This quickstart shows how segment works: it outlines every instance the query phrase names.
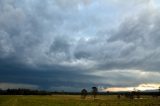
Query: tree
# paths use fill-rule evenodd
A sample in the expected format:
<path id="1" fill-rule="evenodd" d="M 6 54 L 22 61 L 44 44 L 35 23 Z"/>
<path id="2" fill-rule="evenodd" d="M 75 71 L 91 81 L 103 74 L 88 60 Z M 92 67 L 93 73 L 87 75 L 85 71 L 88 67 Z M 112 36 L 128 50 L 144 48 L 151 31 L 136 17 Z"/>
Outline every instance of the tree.
<path id="1" fill-rule="evenodd" d="M 118 93 L 117 98 L 120 99 L 121 97 L 120 93 L 119 95 Z"/>
<path id="2" fill-rule="evenodd" d="M 140 91 L 139 89 L 136 93 L 138 100 L 140 97 Z"/>
<path id="3" fill-rule="evenodd" d="M 92 93 L 94 100 L 96 98 L 98 91 L 97 87 L 92 87 Z"/>
<path id="4" fill-rule="evenodd" d="M 86 98 L 87 94 L 87 90 L 86 89 L 82 89 L 81 92 L 81 98 L 84 99 Z"/>

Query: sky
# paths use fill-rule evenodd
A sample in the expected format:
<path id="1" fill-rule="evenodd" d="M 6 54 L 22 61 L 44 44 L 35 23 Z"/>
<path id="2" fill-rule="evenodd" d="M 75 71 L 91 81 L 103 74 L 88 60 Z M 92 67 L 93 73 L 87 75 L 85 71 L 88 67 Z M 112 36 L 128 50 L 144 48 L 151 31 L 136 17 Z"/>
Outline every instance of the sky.
<path id="1" fill-rule="evenodd" d="M 39 89 L 55 91 L 80 91 L 83 87 L 90 91 L 92 86 L 96 86 L 105 90 L 110 89 L 117 87 L 126 89 L 126 87 L 138 87 L 141 85 L 148 85 L 155 89 L 160 83 L 160 5 L 160 0 L 0 0 L 0 89 L 15 88 Z M 147 86 L 143 86 L 144 88 L 148 89 Z"/>

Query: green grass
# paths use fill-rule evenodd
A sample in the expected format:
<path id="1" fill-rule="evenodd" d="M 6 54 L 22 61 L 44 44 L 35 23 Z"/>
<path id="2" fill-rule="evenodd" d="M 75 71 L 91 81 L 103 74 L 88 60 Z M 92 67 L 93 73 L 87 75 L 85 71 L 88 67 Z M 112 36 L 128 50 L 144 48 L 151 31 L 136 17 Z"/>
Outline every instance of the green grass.
<path id="1" fill-rule="evenodd" d="M 80 96 L 64 95 L 44 96 L 2 96 L 1 94 L 0 99 L 0 106 L 160 106 L 160 98 L 144 97 L 142 98 L 144 99 L 135 99 L 133 100 L 127 99 L 123 97 L 121 99 L 117 99 L 117 97 L 115 96 L 98 96 L 96 100 L 94 102 L 93 99 L 92 100 L 91 96 L 88 96 L 86 100 L 82 100 L 81 101 Z"/>

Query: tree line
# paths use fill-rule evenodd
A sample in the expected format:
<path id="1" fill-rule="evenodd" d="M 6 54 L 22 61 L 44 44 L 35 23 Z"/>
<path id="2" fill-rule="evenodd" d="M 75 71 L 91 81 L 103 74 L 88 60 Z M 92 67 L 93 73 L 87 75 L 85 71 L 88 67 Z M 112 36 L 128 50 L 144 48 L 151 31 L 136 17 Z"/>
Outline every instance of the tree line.
<path id="1" fill-rule="evenodd" d="M 25 89 L 21 88 L 17 89 L 13 89 L 1 90 L 0 88 L 0 95 L 55 95 L 53 94 L 58 95 L 81 95 L 81 98 L 84 99 L 88 96 L 86 95 L 92 95 L 93 97 L 93 99 L 95 99 L 97 95 L 117 95 L 118 98 L 121 98 L 121 96 L 124 96 L 128 98 L 132 98 L 130 99 L 137 97 L 135 98 L 140 98 L 141 95 L 145 95 L 152 96 L 156 98 L 156 97 L 160 96 L 160 89 L 159 92 L 143 92 L 139 91 L 127 92 L 98 92 L 98 88 L 96 87 L 92 87 L 89 93 L 86 89 L 83 89 L 79 92 L 73 92 L 57 91 L 51 91 L 37 90 Z"/>
<path id="2" fill-rule="evenodd" d="M 49 95 L 52 93 L 50 92 L 49 92 L 41 90 L 34 90 L 28 89 L 24 89 L 18 88 L 20 89 L 10 89 L 4 90 L 0 90 L 0 95 Z"/>

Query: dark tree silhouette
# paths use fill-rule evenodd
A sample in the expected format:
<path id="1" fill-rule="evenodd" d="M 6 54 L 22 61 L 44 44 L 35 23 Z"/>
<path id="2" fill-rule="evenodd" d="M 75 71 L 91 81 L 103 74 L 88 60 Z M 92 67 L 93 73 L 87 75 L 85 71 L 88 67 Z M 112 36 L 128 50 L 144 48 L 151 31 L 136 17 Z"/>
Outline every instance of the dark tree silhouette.
<path id="1" fill-rule="evenodd" d="M 98 91 L 97 87 L 92 87 L 92 93 L 94 100 L 96 98 Z"/>
<path id="2" fill-rule="evenodd" d="M 120 99 L 121 97 L 120 93 L 119 95 L 118 93 L 117 98 Z"/>
<path id="3" fill-rule="evenodd" d="M 87 90 L 86 89 L 82 89 L 81 92 L 81 98 L 84 99 L 86 98 L 87 94 Z"/>
<path id="4" fill-rule="evenodd" d="M 140 91 L 139 89 L 136 93 L 138 100 L 140 97 Z"/>
<path id="5" fill-rule="evenodd" d="M 134 96 L 136 92 L 135 91 L 131 91 L 133 92 L 130 92 L 130 99 L 134 99 Z"/>

